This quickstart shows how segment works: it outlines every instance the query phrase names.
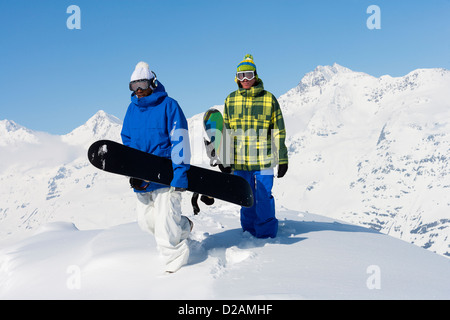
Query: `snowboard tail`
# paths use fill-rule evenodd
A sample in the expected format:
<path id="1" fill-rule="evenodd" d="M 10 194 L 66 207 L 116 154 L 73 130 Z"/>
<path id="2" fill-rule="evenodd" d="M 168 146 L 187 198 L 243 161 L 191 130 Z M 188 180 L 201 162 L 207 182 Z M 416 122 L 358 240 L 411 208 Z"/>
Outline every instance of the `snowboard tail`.
<path id="1" fill-rule="evenodd" d="M 210 140 L 214 149 L 214 153 L 213 157 L 218 160 L 223 156 L 223 144 L 224 122 L 223 117 L 219 110 L 215 109 L 216 108 L 211 108 L 204 114 L 203 121 L 204 128 Z"/>
<path id="2" fill-rule="evenodd" d="M 141 151 L 110 140 L 100 140 L 95 142 L 89 147 L 88 156 L 90 163 L 99 169 L 108 172 L 149 181 L 169 186 L 173 178 L 172 160 L 164 158 Z M 237 176 L 190 165 L 190 169 L 187 171 L 188 185 L 187 190 L 246 207 L 253 207 L 253 193 L 250 186 L 246 180 Z"/>

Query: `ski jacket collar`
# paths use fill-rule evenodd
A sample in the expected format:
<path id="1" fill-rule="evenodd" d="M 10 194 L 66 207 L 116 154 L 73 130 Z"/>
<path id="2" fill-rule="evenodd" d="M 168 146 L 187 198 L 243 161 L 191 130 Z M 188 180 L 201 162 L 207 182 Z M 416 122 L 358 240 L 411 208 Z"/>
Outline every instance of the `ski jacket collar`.
<path id="1" fill-rule="evenodd" d="M 258 80 L 254 86 L 249 89 L 240 88 L 238 89 L 238 93 L 244 97 L 249 98 L 261 96 L 265 94 L 265 92 L 263 82 L 261 79 L 258 79 Z"/>
<path id="2" fill-rule="evenodd" d="M 149 107 L 155 107 L 161 104 L 162 102 L 168 95 L 163 85 L 157 80 L 157 86 L 156 88 L 151 95 L 139 99 L 134 92 L 131 95 L 131 102 L 141 109 L 145 109 Z"/>

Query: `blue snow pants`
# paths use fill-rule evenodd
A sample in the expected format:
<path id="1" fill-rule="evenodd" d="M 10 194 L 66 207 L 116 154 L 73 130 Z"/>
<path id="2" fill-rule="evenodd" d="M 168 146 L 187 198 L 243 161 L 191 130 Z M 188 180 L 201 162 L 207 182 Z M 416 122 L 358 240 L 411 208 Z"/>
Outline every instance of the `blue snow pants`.
<path id="1" fill-rule="evenodd" d="M 272 193 L 273 181 L 274 177 L 272 168 L 268 170 L 256 171 L 234 171 L 235 175 L 242 177 L 248 181 L 252 189 L 254 196 L 254 204 L 251 208 L 242 207 L 240 214 L 241 225 L 244 231 L 249 231 L 254 237 L 261 238 L 276 237 L 278 229 L 278 221 L 275 216 L 275 202 Z"/>

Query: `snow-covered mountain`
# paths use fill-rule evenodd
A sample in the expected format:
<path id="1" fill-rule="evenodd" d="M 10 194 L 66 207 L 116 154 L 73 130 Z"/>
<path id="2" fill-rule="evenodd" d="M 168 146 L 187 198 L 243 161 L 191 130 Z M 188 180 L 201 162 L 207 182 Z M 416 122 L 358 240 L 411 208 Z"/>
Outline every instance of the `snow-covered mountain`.
<path id="1" fill-rule="evenodd" d="M 192 217 L 196 226 L 192 241 L 195 272 L 205 272 L 221 284 L 236 277 L 238 271 L 244 271 L 244 278 L 252 278 L 252 264 L 262 265 L 259 276 L 270 278 L 281 266 L 288 268 L 285 278 L 278 277 L 280 283 L 287 285 L 296 281 L 308 283 L 308 268 L 298 267 L 304 262 L 314 268 L 321 267 L 328 260 L 350 267 L 350 261 L 362 256 L 365 264 L 372 258 L 395 269 L 403 266 L 402 253 L 412 243 L 444 256 L 450 256 L 450 196 L 449 192 L 450 124 L 450 71 L 442 69 L 418 69 L 403 77 L 382 76 L 378 78 L 334 64 L 330 66 L 320 66 L 303 77 L 299 84 L 278 99 L 286 121 L 290 161 L 287 176 L 275 181 L 274 194 L 282 222 L 279 240 L 257 241 L 239 233 L 238 216 L 239 208 L 219 201 L 214 207 L 203 207 L 200 215 Z M 101 172 L 87 163 L 86 151 L 91 142 L 100 139 L 120 140 L 121 120 L 100 110 L 83 125 L 66 135 L 56 136 L 27 129 L 9 120 L 0 120 L 0 250 L 0 287 L 12 289 L 0 292 L 5 297 L 25 294 L 17 285 L 22 277 L 36 277 L 25 265 L 46 267 L 50 278 L 54 273 L 51 264 L 58 266 L 69 263 L 70 257 L 63 252 L 74 254 L 77 265 L 85 263 L 86 271 L 93 280 L 110 261 L 122 268 L 130 268 L 123 259 L 152 261 L 156 255 L 151 237 L 135 234 L 135 198 L 126 178 Z M 426 282 L 433 282 L 433 275 L 448 267 L 449 260 L 431 253 L 422 254 L 421 248 L 414 248 L 407 256 L 412 265 L 416 259 L 429 260 L 428 273 L 421 273 L 425 282 L 413 290 L 427 292 L 421 296 L 413 292 L 403 297 L 429 297 Z M 192 164 L 208 166 L 204 150 L 202 118 L 201 114 L 189 118 Z M 291 290 L 265 288 L 260 295 L 242 288 L 241 297 L 339 297 L 337 293 L 306 291 L 291 286 Z M 345 286 L 355 268 L 349 268 L 349 273 L 326 279 L 333 288 Z M 349 284 L 340 297 L 356 297 L 360 289 L 362 297 L 371 297 L 365 285 L 356 290 Z M 231 297 L 233 292 L 223 288 L 219 294 L 208 285 L 206 291 L 198 291 L 190 298 L 207 296 L 212 289 L 215 297 Z M 183 199 L 183 210 L 191 216 L 190 198 L 187 192 Z M 303 253 L 294 266 L 279 255 L 294 257 L 298 251 Z M 390 292 L 372 297 L 401 298 L 404 292 Z M 38 255 L 55 255 L 43 266 Z M 311 279 L 324 276 L 330 269 L 321 269 Z M 147 281 L 165 282 L 151 273 Z M 388 277 L 397 278 L 400 274 L 390 269 Z M 130 274 L 124 278 L 136 282 L 139 277 Z M 206 283 L 212 282 L 210 278 L 193 278 Z M 115 278 L 119 269 L 105 273 Z M 108 281 L 101 277 L 93 282 L 100 284 Z M 280 255 L 276 254 L 280 244 L 292 244 L 281 248 Z M 436 297 L 448 297 L 442 289 Z M 386 234 L 403 240 L 390 239 L 381 235 Z M 415 268 L 406 277 L 419 274 Z M 306 287 L 312 289 L 314 285 L 312 279 Z M 106 289 L 100 296 L 108 296 Z M 22 240 L 37 232 L 36 236 Z M 112 240 L 117 236 L 121 243 Z M 54 243 L 62 243 L 56 249 Z"/>
<path id="2" fill-rule="evenodd" d="M 108 114 L 102 110 L 100 110 L 83 125 L 77 128 L 68 134 L 62 136 L 62 141 L 63 141 L 71 145 L 80 145 L 87 148 L 95 141 L 107 138 L 111 140 L 120 141 L 120 132 L 122 125 L 122 121 L 114 116 Z"/>
<path id="3" fill-rule="evenodd" d="M 13 146 L 18 143 L 28 142 L 29 143 L 38 143 L 38 139 L 33 131 L 26 128 L 17 124 L 13 121 L 9 120 L 0 120 L 0 146 Z"/>
<path id="4" fill-rule="evenodd" d="M 366 226 L 430 249 L 441 254 L 450 255 L 450 220 L 447 215 L 450 210 L 450 180 L 448 160 L 450 156 L 450 71 L 443 69 L 418 69 L 402 77 L 395 78 L 388 76 L 377 78 L 336 65 L 330 66 L 320 66 L 306 75 L 297 86 L 279 98 L 287 123 L 289 147 L 291 159 L 290 175 L 279 183 L 281 190 L 280 201 L 287 206 L 325 215 L 353 223 Z"/>
<path id="5" fill-rule="evenodd" d="M 27 139 L 14 141 L 5 136 L 3 140 L 11 142 L 6 146 L 0 146 L 0 240 L 9 242 L 27 235 L 41 225 L 51 221 L 72 221 L 83 228 L 107 227 L 118 222 L 129 221 L 128 210 L 129 205 L 125 198 L 133 196 L 129 192 L 129 187 L 125 178 L 112 176 L 96 171 L 88 164 L 86 154 L 88 145 L 97 139 L 106 138 L 120 140 L 121 121 L 100 110 L 83 125 L 66 135 L 58 136 L 22 129 L 27 135 Z M 15 137 L 17 130 L 9 131 L 11 137 Z M 38 137 L 30 140 L 28 137 Z M 110 215 L 108 211 L 115 212 Z"/>

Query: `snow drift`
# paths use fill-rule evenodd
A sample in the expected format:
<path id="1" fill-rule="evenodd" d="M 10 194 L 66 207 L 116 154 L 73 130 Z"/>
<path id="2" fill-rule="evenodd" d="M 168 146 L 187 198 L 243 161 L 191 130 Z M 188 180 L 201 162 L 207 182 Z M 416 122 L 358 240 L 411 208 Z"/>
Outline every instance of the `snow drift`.
<path id="1" fill-rule="evenodd" d="M 237 208 L 226 204 L 219 204 L 192 218 L 195 225 L 190 242 L 191 253 L 189 264 L 174 274 L 164 274 L 164 263 L 159 259 L 154 238 L 140 230 L 136 223 L 128 223 L 105 229 L 89 230 L 79 230 L 71 223 L 53 223 L 42 226 L 34 236 L 10 246 L 0 252 L 0 298 L 6 299 L 200 299 L 450 299 L 450 260 L 433 253 L 369 229 L 335 221 L 324 217 L 278 208 L 280 223 L 279 236 L 274 239 L 257 239 L 240 229 Z"/>

